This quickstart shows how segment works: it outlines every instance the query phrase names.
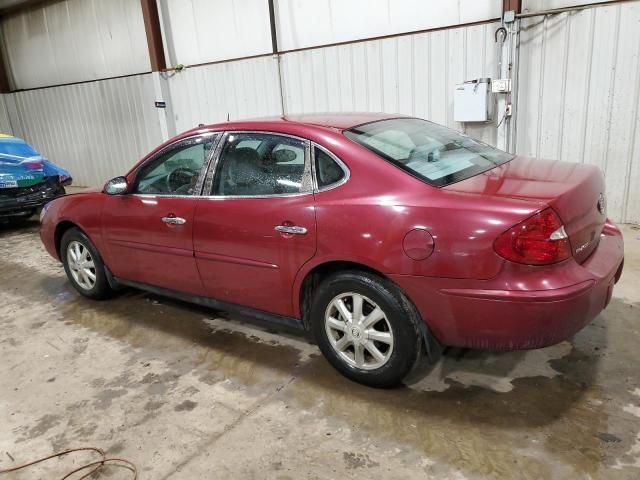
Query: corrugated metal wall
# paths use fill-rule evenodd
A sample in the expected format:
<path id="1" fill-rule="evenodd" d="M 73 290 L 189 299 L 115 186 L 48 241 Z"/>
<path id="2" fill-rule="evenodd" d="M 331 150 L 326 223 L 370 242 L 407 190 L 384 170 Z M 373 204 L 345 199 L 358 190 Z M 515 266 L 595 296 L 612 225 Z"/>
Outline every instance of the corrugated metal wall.
<path id="1" fill-rule="evenodd" d="M 260 54 L 271 52 L 271 41 L 268 2 L 264 0 L 160 0 L 163 14 L 163 29 L 168 49 L 167 56 L 168 65 L 185 64 L 197 64 Z"/>
<path id="2" fill-rule="evenodd" d="M 356 40 L 413 31 L 432 29 L 500 18 L 502 11 L 502 0 L 459 0 L 455 1 L 433 0 L 323 0 L 311 1 L 289 0 L 276 1 L 279 42 L 282 51 Z"/>
<path id="3" fill-rule="evenodd" d="M 14 133 L 11 125 L 7 105 L 6 100 L 9 95 L 2 94 L 0 97 L 0 134 L 10 134 L 10 135 Z"/>
<path id="4" fill-rule="evenodd" d="M 640 106 L 640 3 L 634 2 L 547 17 L 533 18 L 523 23 L 520 57 L 521 61 L 517 127 L 517 151 L 521 154 L 539 157 L 587 163 L 599 166 L 606 175 L 609 215 L 620 221 L 640 223 Z"/>
<path id="5" fill-rule="evenodd" d="M 63 0 L 3 17 L 1 21 L 3 46 L 9 65 L 9 75 L 14 89 L 24 89 L 125 75 L 150 71 L 150 65 L 140 0 Z"/>
<path id="6" fill-rule="evenodd" d="M 280 0 L 276 2 L 276 17 L 280 50 L 289 50 L 379 36 L 494 19 L 501 15 L 502 0 L 462 0 L 444 3 L 440 0 L 321 0 L 317 2 L 293 0 Z M 271 52 L 271 43 L 268 4 L 267 0 L 158 0 L 161 7 L 168 65 L 197 64 L 268 53 Z"/>
<path id="7" fill-rule="evenodd" d="M 640 3 L 628 3 L 547 17 L 537 17 L 524 21 L 521 38 L 520 93 L 517 106 L 517 151 L 521 154 L 589 163 L 602 167 L 607 179 L 610 216 L 616 220 L 640 223 L 640 93 Z M 463 131 L 465 127 L 453 121 L 453 92 L 455 83 L 478 77 L 497 77 L 497 49 L 492 35 L 499 24 L 486 24 L 287 53 L 281 57 L 284 104 L 287 113 L 359 110 L 397 112 L 425 117 Z M 72 170 L 78 185 L 96 185 L 121 172 L 162 140 L 158 111 L 153 107 L 156 93 L 150 74 L 128 78 L 24 92 L 14 94 L 20 118 L 10 113 L 13 126 L 24 131 L 24 136 L 53 160 Z M 176 132 L 183 131 L 203 123 L 280 114 L 281 108 L 277 63 L 272 56 L 188 68 L 182 72 L 165 74 Z M 486 125 L 466 126 L 466 133 L 496 144 L 495 122 Z M 5 106 L 0 101 L 0 128 L 10 128 Z"/>
<path id="8" fill-rule="evenodd" d="M 365 111 L 395 112 L 423 117 L 459 130 L 464 130 L 464 125 L 453 121 L 453 94 L 455 84 L 474 78 L 494 76 L 497 69 L 496 57 L 497 51 L 493 36 L 498 24 L 485 24 L 386 39 L 290 53 L 283 56 L 282 63 L 286 112 Z M 485 125 L 467 126 L 467 132 L 490 143 L 495 143 L 495 123 Z"/>
<path id="9" fill-rule="evenodd" d="M 604 0 L 523 0 L 522 5 L 523 12 L 535 12 L 545 10 L 560 8 L 571 7 L 580 5 L 595 4 Z"/>
<path id="10" fill-rule="evenodd" d="M 177 133 L 194 127 L 201 123 L 210 123 L 224 121 L 228 118 L 233 120 L 272 115 L 279 115 L 281 111 L 276 59 L 269 57 L 258 58 L 189 68 L 168 78 Z"/>
<path id="11" fill-rule="evenodd" d="M 150 74 L 124 78 L 14 93 L 18 109 L 20 122 L 25 137 L 50 159 L 70 170 L 77 185 L 100 185 L 113 176 L 125 173 L 141 157 L 161 142 L 159 119 L 157 111 L 154 107 L 154 90 Z"/>
<path id="12" fill-rule="evenodd" d="M 290 113 L 307 113 L 333 111 L 377 111 L 396 112 L 424 117 L 464 131 L 465 125 L 453 121 L 453 89 L 455 84 L 471 78 L 495 76 L 497 51 L 492 34 L 499 24 L 486 24 L 367 42 L 288 53 L 281 56 L 285 112 Z M 183 131 L 203 123 L 281 114 L 277 61 L 269 56 L 253 59 L 189 68 L 168 78 L 177 132 Z M 495 124 L 466 126 L 467 132 L 489 143 L 495 143 Z"/>

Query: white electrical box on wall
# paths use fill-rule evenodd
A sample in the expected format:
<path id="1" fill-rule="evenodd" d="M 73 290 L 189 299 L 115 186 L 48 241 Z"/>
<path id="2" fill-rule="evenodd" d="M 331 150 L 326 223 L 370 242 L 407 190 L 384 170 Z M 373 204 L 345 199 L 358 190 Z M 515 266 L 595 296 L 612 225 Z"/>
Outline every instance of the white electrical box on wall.
<path id="1" fill-rule="evenodd" d="M 454 120 L 458 122 L 488 122 L 491 118 L 491 80 L 488 78 L 482 78 L 470 81 L 456 85 L 454 95 Z"/>
<path id="2" fill-rule="evenodd" d="M 511 79 L 493 79 L 491 82 L 491 91 L 494 93 L 507 93 L 511 92 Z"/>

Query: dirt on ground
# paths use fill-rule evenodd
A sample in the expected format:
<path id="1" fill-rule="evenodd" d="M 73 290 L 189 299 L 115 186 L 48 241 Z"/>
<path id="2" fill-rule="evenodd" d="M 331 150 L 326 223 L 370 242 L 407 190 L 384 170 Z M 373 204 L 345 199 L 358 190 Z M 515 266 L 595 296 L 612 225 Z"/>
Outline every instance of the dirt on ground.
<path id="1" fill-rule="evenodd" d="M 296 479 L 554 478 L 640 479 L 640 230 L 625 226 L 626 270 L 607 310 L 570 341 L 540 350 L 500 353 L 448 349 L 436 365 L 422 365 L 404 388 L 377 390 L 358 385 L 338 375 L 306 338 L 262 328 L 244 319 L 132 290 L 124 291 L 111 301 L 97 302 L 80 297 L 68 283 L 61 265 L 46 254 L 39 240 L 36 221 L 21 228 L 0 227 L 0 469 L 68 448 L 95 445 L 137 464 L 141 479 Z M 80 453 L 7 478 L 57 478 L 90 456 Z M 128 478 L 124 472 L 111 469 L 112 478 Z"/>

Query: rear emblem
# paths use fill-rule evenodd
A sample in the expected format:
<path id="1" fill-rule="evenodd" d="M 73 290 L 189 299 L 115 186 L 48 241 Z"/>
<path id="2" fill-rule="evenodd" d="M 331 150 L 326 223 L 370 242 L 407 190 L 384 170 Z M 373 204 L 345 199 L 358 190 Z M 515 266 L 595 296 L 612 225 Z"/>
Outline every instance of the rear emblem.
<path id="1" fill-rule="evenodd" d="M 597 208 L 600 213 L 600 214 L 605 215 L 606 211 L 606 202 L 605 197 L 603 193 L 600 193 L 600 195 L 597 204 Z"/>

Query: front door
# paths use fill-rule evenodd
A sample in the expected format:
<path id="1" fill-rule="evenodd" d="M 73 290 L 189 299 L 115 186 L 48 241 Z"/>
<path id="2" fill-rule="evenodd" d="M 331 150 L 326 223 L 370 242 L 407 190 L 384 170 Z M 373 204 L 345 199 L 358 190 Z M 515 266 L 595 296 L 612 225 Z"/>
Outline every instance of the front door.
<path id="1" fill-rule="evenodd" d="M 194 232 L 194 248 L 196 260 L 207 295 L 216 299 L 286 316 L 297 316 L 292 307 L 292 286 L 294 277 L 303 264 L 316 253 L 316 221 L 308 145 L 307 141 L 284 135 L 236 132 L 226 134 L 213 179 L 206 186 L 205 195 L 196 208 Z"/>
<path id="2" fill-rule="evenodd" d="M 103 211 L 104 235 L 109 253 L 108 266 L 116 277 L 155 286 L 197 295 L 204 295 L 193 252 L 193 237 L 194 215 L 206 164 L 214 145 L 216 137 L 212 135 L 198 135 L 178 142 L 164 149 L 146 162 L 137 171 L 130 193 L 109 197 Z"/>

